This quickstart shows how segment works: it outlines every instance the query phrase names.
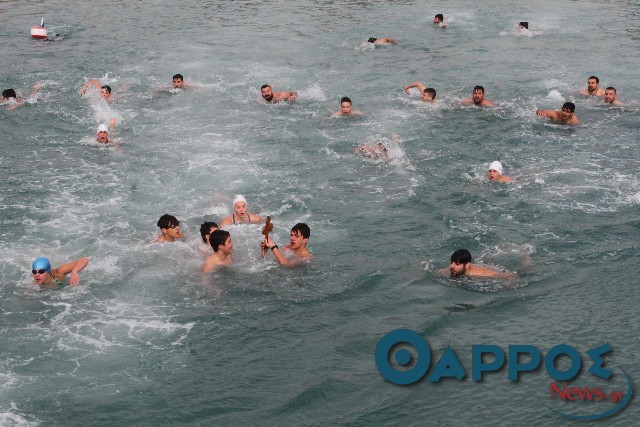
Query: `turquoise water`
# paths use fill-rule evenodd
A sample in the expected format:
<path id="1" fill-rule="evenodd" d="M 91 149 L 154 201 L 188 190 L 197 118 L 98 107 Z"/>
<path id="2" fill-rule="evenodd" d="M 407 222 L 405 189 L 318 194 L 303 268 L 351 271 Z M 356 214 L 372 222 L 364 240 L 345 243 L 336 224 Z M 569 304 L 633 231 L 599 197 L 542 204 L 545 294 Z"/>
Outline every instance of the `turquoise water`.
<path id="1" fill-rule="evenodd" d="M 609 402 L 562 405 L 549 399 L 549 377 L 543 369 L 510 383 L 505 369 L 481 382 L 451 380 L 400 387 L 385 381 L 375 368 L 376 343 L 389 331 L 403 326 L 423 334 L 437 358 L 451 345 L 468 368 L 472 344 L 531 344 L 544 351 L 563 342 L 583 352 L 608 341 L 614 349 L 606 364 L 617 373 L 613 381 L 597 381 L 585 371 L 577 384 L 624 390 L 619 367 L 637 380 L 638 236 L 640 232 L 638 50 L 638 4 L 633 2 L 458 2 L 453 6 L 432 2 L 183 2 L 179 4 L 145 1 L 131 5 L 50 1 L 41 3 L 3 2 L 0 11 L 1 85 L 26 96 L 38 81 L 42 92 L 15 111 L 0 107 L 0 214 L 2 257 L 0 264 L 0 424 L 15 425 L 317 425 L 338 424 L 551 425 L 565 420 L 548 408 L 573 413 L 593 413 L 613 407 Z M 231 198 L 240 192 L 248 198 L 250 211 L 273 217 L 275 242 L 286 245 L 290 226 L 301 221 L 312 227 L 309 248 L 316 258 L 307 266 L 286 270 L 259 255 L 260 225 L 232 227 L 236 265 L 226 270 L 202 276 L 198 227 L 205 219 L 218 221 L 231 212 Z M 56 265 L 84 255 L 91 259 L 78 287 L 42 293 L 32 281 L 30 263 L 42 254 Z M 521 273 L 517 282 L 451 280 L 437 274 L 458 247 L 467 247 L 478 261 Z M 372 161 L 351 154 L 355 145 L 370 143 L 395 132 L 401 139 L 388 161 Z M 624 108 L 611 108 L 577 94 L 592 73 L 600 77 L 602 87 L 615 86 Z M 154 245 L 157 218 L 166 212 L 178 216 L 187 238 L 178 244 Z M 570 129 L 536 118 L 535 109 L 558 109 L 565 100 L 575 101 L 581 125 Z M 296 104 L 261 105 L 259 87 L 265 83 L 300 93 Z M 77 91 L 91 77 L 111 85 L 117 100 L 109 105 L 94 96 L 81 98 Z M 117 117 L 119 150 L 92 143 L 98 123 Z M 401 90 L 416 79 L 436 88 L 441 104 L 430 107 Z M 459 105 L 479 83 L 496 108 L 484 110 Z M 508 185 L 487 182 L 485 169 L 497 159 L 517 181 Z M 44 43 L 29 39 L 29 28 L 44 17 L 57 41 Z M 350 96 L 363 117 L 331 118 L 342 96 Z M 606 421 L 613 425 L 636 425 L 639 414 L 635 400 L 627 409 Z M 177 72 L 199 88 L 181 94 L 163 90 Z M 370 47 L 364 42 L 370 37 L 395 37 L 399 45 Z M 430 19 L 441 11 L 450 23 L 446 30 L 435 29 Z M 532 33 L 517 33 L 514 23 L 528 19 Z M 529 269 L 519 269 L 525 253 L 534 263 Z"/>

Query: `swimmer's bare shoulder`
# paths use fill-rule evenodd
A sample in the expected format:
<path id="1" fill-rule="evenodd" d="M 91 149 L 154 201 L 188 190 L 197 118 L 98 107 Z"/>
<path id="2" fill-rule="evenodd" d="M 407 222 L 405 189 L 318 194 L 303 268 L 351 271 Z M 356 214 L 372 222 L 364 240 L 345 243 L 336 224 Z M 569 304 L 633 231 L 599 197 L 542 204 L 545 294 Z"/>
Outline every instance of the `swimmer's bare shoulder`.
<path id="1" fill-rule="evenodd" d="M 518 278 L 518 274 L 507 272 L 502 272 L 495 269 L 491 267 L 475 264 L 474 263 L 467 271 L 465 275 L 469 277 L 492 277 L 512 280 Z"/>

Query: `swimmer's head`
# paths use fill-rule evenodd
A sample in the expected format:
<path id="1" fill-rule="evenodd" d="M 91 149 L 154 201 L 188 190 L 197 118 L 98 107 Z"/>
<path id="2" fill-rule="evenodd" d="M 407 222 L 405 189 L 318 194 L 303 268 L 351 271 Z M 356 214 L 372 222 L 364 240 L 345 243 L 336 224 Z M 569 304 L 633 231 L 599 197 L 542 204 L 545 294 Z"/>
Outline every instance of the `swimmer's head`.
<path id="1" fill-rule="evenodd" d="M 465 249 L 457 249 L 451 256 L 450 268 L 450 273 L 451 277 L 456 277 L 464 275 L 469 267 L 472 259 L 471 255 L 469 251 Z"/>
<path id="2" fill-rule="evenodd" d="M 97 130 L 97 141 L 103 143 L 107 143 L 108 141 L 108 129 L 106 125 L 104 124 L 100 124 Z"/>
<path id="3" fill-rule="evenodd" d="M 440 23 L 444 21 L 444 17 L 443 14 L 436 14 L 434 18 L 433 23 L 437 23 L 436 24 Z"/>
<path id="4" fill-rule="evenodd" d="M 377 39 L 377 38 L 372 37 L 368 39 L 368 43 L 375 43 Z"/>
<path id="5" fill-rule="evenodd" d="M 269 84 L 264 84 L 261 88 L 261 94 L 263 99 L 268 102 L 271 102 L 273 98 L 273 93 L 272 88 Z"/>
<path id="6" fill-rule="evenodd" d="M 214 222 L 204 222 L 200 227 L 200 231 L 202 239 L 204 243 L 209 243 L 209 239 L 212 232 L 220 228 L 219 227 L 218 224 Z"/>
<path id="7" fill-rule="evenodd" d="M 503 169 L 502 164 L 498 161 L 493 161 L 489 166 L 489 178 L 490 180 L 494 180 L 498 178 L 502 175 L 503 171 Z"/>
<path id="8" fill-rule="evenodd" d="M 243 219 L 247 212 L 247 202 L 244 196 L 242 195 L 236 195 L 233 200 L 233 207 L 235 214 L 236 214 L 241 217 L 242 217 Z"/>
<path id="9" fill-rule="evenodd" d="M 474 103 L 477 104 L 481 104 L 484 98 L 484 95 L 485 91 L 483 86 L 478 85 L 474 87 L 472 94 L 472 98 Z"/>
<path id="10" fill-rule="evenodd" d="M 161 229 L 172 229 L 178 227 L 180 223 L 178 219 L 174 216 L 167 214 L 162 215 L 157 222 L 157 226 Z"/>
<path id="11" fill-rule="evenodd" d="M 32 264 L 32 270 L 44 270 L 48 273 L 51 273 L 51 267 L 50 263 L 48 259 L 44 257 L 38 257 Z"/>
<path id="12" fill-rule="evenodd" d="M 562 110 L 566 110 L 567 112 L 574 113 L 575 111 L 575 104 L 571 102 L 565 102 L 562 106 Z"/>
<path id="13" fill-rule="evenodd" d="M 615 100 L 617 92 L 615 88 L 613 87 L 607 87 L 605 90 L 604 99 L 605 103 L 611 103 Z"/>
<path id="14" fill-rule="evenodd" d="M 173 87 L 176 88 L 182 88 L 184 85 L 184 79 L 182 75 L 180 74 L 175 74 L 172 78 Z"/>
<path id="15" fill-rule="evenodd" d="M 111 94 L 111 87 L 107 85 L 103 85 L 102 87 L 101 85 L 101 90 L 100 95 L 105 99 L 109 98 Z"/>
<path id="16" fill-rule="evenodd" d="M 343 115 L 347 115 L 351 114 L 352 106 L 352 102 L 350 98 L 348 97 L 343 97 L 340 102 L 341 108 L 341 112 Z"/>
<path id="17" fill-rule="evenodd" d="M 308 239 L 310 236 L 310 230 L 309 226 L 305 223 L 296 223 L 292 228 L 290 233 L 299 234 L 304 238 Z"/>
<path id="18" fill-rule="evenodd" d="M 231 247 L 225 249 L 232 249 L 231 237 L 229 232 L 219 229 L 210 234 L 209 241 L 211 246 L 213 250 L 217 253 L 221 246 L 225 246 L 226 247 L 229 242 Z"/>
<path id="19" fill-rule="evenodd" d="M 522 29 L 529 29 L 529 24 L 527 23 L 529 22 L 523 21 L 519 23 L 519 27 Z"/>
<path id="20" fill-rule="evenodd" d="M 587 87 L 588 91 L 596 91 L 598 88 L 599 82 L 599 78 L 595 76 L 590 76 L 588 79 Z"/>
<path id="21" fill-rule="evenodd" d="M 421 95 L 421 99 L 425 101 L 431 101 L 435 100 L 436 96 L 436 92 L 435 89 L 431 88 L 426 88 Z"/>
<path id="22" fill-rule="evenodd" d="M 561 119 L 565 121 L 570 119 L 573 114 L 575 110 L 575 104 L 571 102 L 565 102 L 562 107 L 561 109 L 560 116 L 561 114 Z"/>
<path id="23" fill-rule="evenodd" d="M 5 101 L 11 98 L 16 98 L 17 96 L 17 95 L 14 89 L 5 89 L 4 91 L 3 89 L 2 95 L 3 101 Z"/>

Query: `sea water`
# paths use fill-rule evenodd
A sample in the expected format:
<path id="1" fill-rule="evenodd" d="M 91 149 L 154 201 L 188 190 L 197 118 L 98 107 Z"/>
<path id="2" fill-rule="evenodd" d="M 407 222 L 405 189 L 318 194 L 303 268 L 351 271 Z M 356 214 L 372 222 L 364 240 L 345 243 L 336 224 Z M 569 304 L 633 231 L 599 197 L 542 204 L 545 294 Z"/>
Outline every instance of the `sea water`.
<path id="1" fill-rule="evenodd" d="M 640 198 L 638 4 L 630 1 L 493 2 L 369 1 L 116 2 L 58 2 L 3 2 L 0 11 L 1 85 L 27 97 L 38 81 L 43 89 L 18 109 L 0 108 L 0 247 L 0 425 L 384 425 L 551 425 L 565 420 L 548 408 L 574 413 L 595 413 L 612 405 L 562 406 L 549 398 L 549 378 L 542 369 L 510 383 L 505 371 L 487 375 L 483 382 L 448 380 L 403 387 L 386 382 L 375 367 L 374 352 L 379 339 L 394 328 L 412 328 L 428 340 L 435 359 L 450 345 L 468 367 L 472 344 L 529 344 L 545 350 L 564 342 L 584 351 L 608 341 L 614 349 L 606 363 L 638 379 L 638 250 Z M 234 266 L 207 275 L 199 272 L 203 257 L 198 225 L 230 215 L 233 195 L 245 194 L 250 212 L 273 217 L 275 242 L 284 247 L 295 222 L 308 223 L 313 262 L 291 270 L 260 254 L 260 224 L 229 227 L 234 243 Z M 47 256 L 55 266 L 83 255 L 91 259 L 79 286 L 41 292 L 33 282 L 29 265 L 38 256 Z M 454 249 L 468 247 L 476 261 L 521 274 L 516 281 L 451 279 L 440 275 Z M 590 75 L 599 75 L 601 87 L 615 86 L 625 107 L 611 107 L 579 95 Z M 164 212 L 177 216 L 186 239 L 174 244 L 154 244 L 157 220 Z M 557 126 L 535 116 L 536 109 L 559 109 L 564 101 L 575 101 L 579 127 Z M 353 148 L 394 134 L 401 138 L 386 161 L 353 155 Z M 261 104 L 260 85 L 299 92 L 295 103 Z M 94 142 L 97 125 L 114 117 L 118 122 L 114 136 L 120 148 L 105 148 Z M 425 104 L 401 89 L 416 80 L 437 89 L 438 105 Z M 91 89 L 81 98 L 79 88 L 91 77 L 111 86 L 116 101 L 107 104 Z M 493 109 L 460 106 L 476 84 L 484 86 Z M 488 163 L 499 159 L 515 182 L 502 184 L 487 181 Z M 332 118 L 342 96 L 349 96 L 362 117 Z M 617 426 L 638 423 L 637 403 L 607 421 Z M 28 30 L 44 16 L 52 42 L 31 40 Z M 193 90 L 167 90 L 174 73 L 182 73 Z M 394 37 L 399 45 L 369 46 L 368 37 Z M 436 13 L 444 13 L 449 26 L 443 31 L 430 23 Z M 518 32 L 516 23 L 527 20 L 531 31 Z"/>

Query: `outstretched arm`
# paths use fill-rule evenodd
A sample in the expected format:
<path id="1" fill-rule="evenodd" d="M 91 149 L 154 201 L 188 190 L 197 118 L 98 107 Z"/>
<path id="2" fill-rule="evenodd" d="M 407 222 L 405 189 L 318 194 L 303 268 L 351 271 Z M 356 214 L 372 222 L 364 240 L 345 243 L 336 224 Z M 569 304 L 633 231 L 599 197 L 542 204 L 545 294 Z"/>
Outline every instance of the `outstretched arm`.
<path id="1" fill-rule="evenodd" d="M 286 96 L 286 100 L 289 102 L 294 102 L 296 99 L 298 95 L 299 94 L 295 91 L 289 91 Z"/>
<path id="2" fill-rule="evenodd" d="M 77 285 L 80 281 L 79 277 L 78 272 L 84 269 L 89 263 L 89 258 L 83 257 L 62 265 L 55 269 L 51 274 L 55 277 L 60 277 L 64 278 L 69 274 L 71 275 L 70 280 L 70 284 L 73 286 Z"/>
<path id="3" fill-rule="evenodd" d="M 100 90 L 102 85 L 101 84 L 99 80 L 95 79 L 92 79 L 83 85 L 80 91 L 81 96 L 84 95 L 88 87 L 93 85 L 95 87 L 99 90 Z"/>
<path id="4" fill-rule="evenodd" d="M 420 93 L 423 93 L 426 88 L 426 86 L 420 82 L 418 81 L 416 81 L 404 87 L 404 89 L 405 93 L 410 94 L 409 89 L 414 88 L 414 87 L 419 89 Z"/>
<path id="5" fill-rule="evenodd" d="M 544 110 L 538 109 L 536 112 L 537 116 L 542 117 L 550 118 L 552 119 L 556 119 L 556 111 L 552 110 Z"/>

